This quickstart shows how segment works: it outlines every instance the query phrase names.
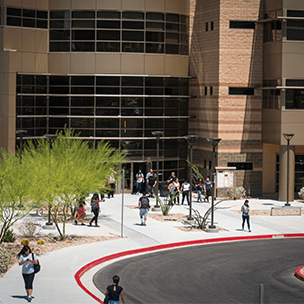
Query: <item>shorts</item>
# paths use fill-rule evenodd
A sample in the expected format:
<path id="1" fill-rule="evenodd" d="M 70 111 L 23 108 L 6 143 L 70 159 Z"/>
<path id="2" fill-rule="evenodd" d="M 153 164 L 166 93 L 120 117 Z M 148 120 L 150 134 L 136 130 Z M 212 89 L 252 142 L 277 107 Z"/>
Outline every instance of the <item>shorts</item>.
<path id="1" fill-rule="evenodd" d="M 143 217 L 147 217 L 148 215 L 148 209 L 144 208 L 141 208 L 140 211 L 140 216 Z"/>

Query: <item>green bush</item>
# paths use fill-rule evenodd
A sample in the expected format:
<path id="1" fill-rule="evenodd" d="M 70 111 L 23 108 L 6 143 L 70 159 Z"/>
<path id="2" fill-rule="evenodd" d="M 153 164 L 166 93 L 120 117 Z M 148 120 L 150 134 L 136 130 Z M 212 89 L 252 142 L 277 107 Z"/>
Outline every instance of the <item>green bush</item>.
<path id="1" fill-rule="evenodd" d="M 9 261 L 10 263 L 11 253 L 9 251 L 4 248 L 0 247 L 0 273 L 5 273 L 8 269 Z"/>
<path id="2" fill-rule="evenodd" d="M 16 240 L 14 233 L 12 229 L 8 229 L 10 230 L 7 230 L 3 238 L 3 242 L 12 243 Z"/>

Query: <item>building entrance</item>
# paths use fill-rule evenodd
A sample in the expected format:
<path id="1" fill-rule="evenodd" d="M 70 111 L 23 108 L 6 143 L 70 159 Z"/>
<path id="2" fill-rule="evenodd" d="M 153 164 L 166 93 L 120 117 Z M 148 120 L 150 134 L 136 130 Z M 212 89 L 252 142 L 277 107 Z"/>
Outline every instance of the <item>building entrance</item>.
<path id="1" fill-rule="evenodd" d="M 127 193 L 135 193 L 136 191 L 136 174 L 141 170 L 145 177 L 149 169 L 149 163 L 142 162 L 136 163 L 138 162 L 134 162 L 132 163 L 127 163 L 122 166 L 122 167 L 125 171 L 124 190 Z M 143 190 L 145 190 L 146 185 L 144 182 L 142 189 Z"/>

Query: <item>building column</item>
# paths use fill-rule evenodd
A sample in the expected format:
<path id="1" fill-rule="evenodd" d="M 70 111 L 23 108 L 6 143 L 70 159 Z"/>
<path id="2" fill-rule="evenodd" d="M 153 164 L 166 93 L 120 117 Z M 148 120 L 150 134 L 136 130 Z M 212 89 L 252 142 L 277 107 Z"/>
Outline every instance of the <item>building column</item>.
<path id="1" fill-rule="evenodd" d="M 280 146 L 280 153 L 279 184 L 279 201 L 286 201 L 287 199 L 287 145 L 284 145 Z M 294 201 L 294 196 L 295 174 L 295 146 L 290 145 L 289 148 L 289 200 L 290 202 Z"/>

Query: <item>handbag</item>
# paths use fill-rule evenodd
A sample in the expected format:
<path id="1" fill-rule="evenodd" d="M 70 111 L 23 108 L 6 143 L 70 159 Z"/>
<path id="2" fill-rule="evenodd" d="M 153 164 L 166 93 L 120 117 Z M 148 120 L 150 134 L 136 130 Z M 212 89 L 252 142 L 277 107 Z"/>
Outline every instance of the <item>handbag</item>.
<path id="1" fill-rule="evenodd" d="M 38 259 L 37 258 L 38 264 L 34 264 L 34 273 L 38 273 L 40 271 L 41 267 L 41 266 Z M 34 257 L 32 252 L 32 260 L 34 260 Z"/>
<path id="2" fill-rule="evenodd" d="M 109 294 L 107 294 L 103 301 L 104 304 L 110 304 L 110 298 Z"/>

